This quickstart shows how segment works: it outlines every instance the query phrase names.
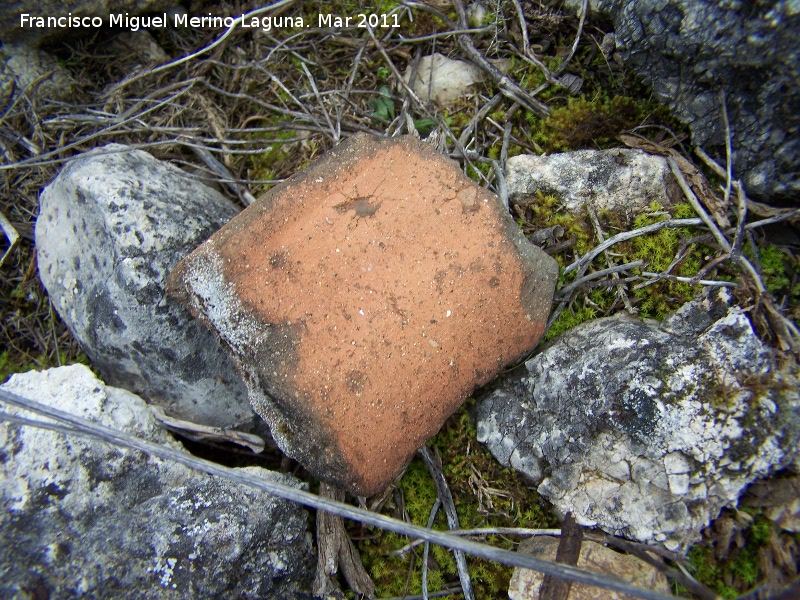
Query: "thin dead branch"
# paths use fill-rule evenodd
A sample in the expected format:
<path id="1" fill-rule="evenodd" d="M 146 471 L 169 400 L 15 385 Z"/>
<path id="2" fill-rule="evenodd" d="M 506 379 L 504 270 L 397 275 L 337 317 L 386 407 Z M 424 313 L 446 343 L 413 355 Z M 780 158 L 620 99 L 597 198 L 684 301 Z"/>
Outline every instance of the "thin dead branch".
<path id="1" fill-rule="evenodd" d="M 418 452 L 425 462 L 434 481 L 438 496 L 445 511 L 450 529 L 459 529 L 458 518 L 452 496 L 442 470 L 441 459 L 425 445 Z M 454 555 L 462 590 L 465 600 L 474 600 L 474 593 L 465 557 L 463 552 L 455 550 Z"/>
<path id="2" fill-rule="evenodd" d="M 428 563 L 430 548 L 430 543 L 425 540 L 423 549 L 422 570 L 422 597 L 424 600 L 428 600 Z M 437 498 L 431 510 L 428 521 L 427 526 L 428 529 L 432 529 L 438 511 L 442 504 L 441 498 L 437 496 Z"/>
<path id="3" fill-rule="evenodd" d="M 609 276 L 617 275 L 619 273 L 643 266 L 644 260 L 637 260 L 632 262 L 620 265 L 616 265 L 584 276 L 561 288 L 556 294 L 555 299 L 560 301 L 570 297 L 573 292 L 591 281 Z M 621 285 L 621 282 L 615 281 L 610 281 L 607 285 Z"/>
<path id="4" fill-rule="evenodd" d="M 151 76 L 187 63 L 196 59 L 214 49 L 225 41 L 243 21 L 252 19 L 254 17 L 294 3 L 294 0 L 281 0 L 271 5 L 259 8 L 244 14 L 234 20 L 222 35 L 208 45 L 192 53 L 170 62 L 151 69 L 145 70 L 129 78 L 122 81 L 108 90 L 104 96 L 110 97 L 121 92 L 123 88 L 143 78 Z"/>
<path id="5" fill-rule="evenodd" d="M 583 537 L 583 529 L 576 521 L 572 513 L 567 513 L 564 519 L 556 555 L 556 562 L 576 566 L 580 557 Z M 570 594 L 571 582 L 545 575 L 540 588 L 540 600 L 567 600 Z"/>
<path id="6" fill-rule="evenodd" d="M 564 72 L 575 53 L 579 44 L 587 14 L 589 10 L 589 0 L 582 0 L 582 4 L 580 12 L 579 23 L 576 35 L 569 54 L 568 55 L 559 66 L 553 74 L 557 77 Z"/>
<path id="7" fill-rule="evenodd" d="M 784 316 L 768 293 L 762 277 L 750 261 L 743 254 L 733 255 L 733 247 L 726 237 L 711 220 L 689 187 L 681 171 L 674 160 L 670 156 L 668 163 L 687 199 L 711 232 L 720 246 L 726 253 L 726 257 L 739 266 L 747 277 L 748 282 L 755 291 L 757 302 L 763 306 L 766 318 L 770 325 L 782 350 L 796 352 L 800 349 L 800 331 L 792 321 Z M 747 206 L 743 194 L 739 202 L 741 206 Z"/>
<path id="8" fill-rule="evenodd" d="M 685 283 L 689 283 L 693 285 L 701 285 L 711 287 L 728 287 L 733 288 L 738 287 L 738 283 L 719 280 L 713 280 L 699 279 L 695 277 L 685 277 L 672 275 L 668 273 L 658 273 L 642 271 L 641 276 L 653 279 L 652 280 L 641 284 L 636 285 L 633 289 L 641 289 L 648 286 L 663 280 L 667 280 Z"/>
<path id="9" fill-rule="evenodd" d="M 255 202 L 255 198 L 244 185 L 240 184 L 238 181 L 223 164 L 218 161 L 205 147 L 201 147 L 197 145 L 191 145 L 192 149 L 195 153 L 206 165 L 213 172 L 221 178 L 219 181 L 223 182 L 232 192 L 239 197 L 246 207 Z"/>
<path id="10" fill-rule="evenodd" d="M 672 157 L 668 157 L 667 161 L 673 174 L 677 180 L 686 198 L 711 232 L 719 245 L 727 252 L 729 253 L 731 249 L 730 243 L 727 239 L 712 221 L 708 214 L 702 206 L 694 193 L 689 186 L 682 172 L 675 161 Z"/>
<path id="11" fill-rule="evenodd" d="M 1 268 L 6 259 L 14 249 L 20 237 L 18 232 L 8 220 L 2 212 L 0 212 L 0 228 L 4 233 L 9 243 L 8 247 L 0 259 L 0 266 Z"/>
<path id="12" fill-rule="evenodd" d="M 703 221 L 701 218 L 688 218 L 686 219 L 672 219 L 661 221 L 633 230 L 620 233 L 607 239 L 601 244 L 597 246 L 588 252 L 582 257 L 571 264 L 564 269 L 564 275 L 579 269 L 588 264 L 601 253 L 615 244 L 624 241 L 632 239 L 639 236 L 649 234 L 664 228 L 675 228 L 700 225 Z"/>
<path id="13" fill-rule="evenodd" d="M 156 420 L 164 427 L 189 439 L 196 441 L 228 442 L 249 448 L 255 453 L 260 453 L 265 450 L 265 440 L 257 435 L 225 428 L 213 427 L 175 418 L 167 415 L 163 407 L 151 404 L 149 408 Z"/>
<path id="14" fill-rule="evenodd" d="M 347 534 L 342 517 L 329 511 L 321 509 L 317 511 L 317 565 L 316 576 L 312 586 L 314 597 L 327 598 L 334 592 L 339 591 L 339 586 L 335 578 L 340 568 L 351 590 L 368 598 L 375 598 L 375 587 L 371 579 L 364 569 L 358 552 Z M 344 491 L 324 482 L 320 482 L 319 497 L 343 504 L 345 497 Z"/>
<path id="15" fill-rule="evenodd" d="M 732 163 L 732 143 L 730 123 L 728 116 L 726 97 L 724 89 L 720 89 L 720 97 L 721 109 L 725 130 L 726 162 L 726 169 L 725 176 L 726 184 L 724 190 L 723 207 L 727 208 L 730 203 L 731 189 L 733 180 Z"/>
<path id="16" fill-rule="evenodd" d="M 487 60 L 475 47 L 470 37 L 465 34 L 459 34 L 457 38 L 460 46 L 470 60 L 490 77 L 506 97 L 519 104 L 538 116 L 545 118 L 549 115 L 549 107 L 532 96 L 515 82 Z M 465 10 L 461 0 L 452 0 L 458 17 L 458 27 L 445 18 L 451 28 L 467 29 L 467 22 Z"/>
<path id="17" fill-rule="evenodd" d="M 617 292 L 617 296 L 622 299 L 625 306 L 629 314 L 635 314 L 636 312 L 629 299 L 624 284 L 620 281 L 618 271 L 612 271 L 611 276 L 614 281 Z M 591 205 L 587 205 L 589 216 L 597 238 L 600 243 L 605 242 L 605 233 L 602 229 L 597 216 Z M 603 251 L 606 257 L 606 261 L 610 269 L 615 266 L 613 260 L 608 251 Z M 630 266 L 634 263 L 629 263 L 629 268 L 633 268 Z"/>

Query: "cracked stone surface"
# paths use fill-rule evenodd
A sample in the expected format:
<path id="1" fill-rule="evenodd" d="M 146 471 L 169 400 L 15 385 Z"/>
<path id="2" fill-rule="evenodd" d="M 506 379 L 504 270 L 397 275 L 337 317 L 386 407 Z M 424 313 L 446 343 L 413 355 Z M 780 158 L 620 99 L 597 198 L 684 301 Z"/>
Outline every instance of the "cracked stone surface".
<path id="1" fill-rule="evenodd" d="M 256 418 L 247 400 L 247 391 L 230 360 L 211 332 L 196 322 L 185 308 L 167 296 L 164 290 L 167 274 L 183 257 L 239 212 L 230 201 L 180 170 L 156 159 L 147 153 L 114 143 L 70 161 L 42 192 L 35 232 L 39 274 L 54 306 L 96 368 L 109 384 L 130 390 L 162 406 L 175 417 L 212 426 L 231 427 L 250 425 Z"/>
<path id="2" fill-rule="evenodd" d="M 757 338 L 744 312 L 727 305 L 724 291 L 719 298 L 691 301 L 660 324 L 624 318 L 597 319 L 566 332 L 480 401 L 478 413 L 478 437 L 502 464 L 513 467 L 537 482 L 539 492 L 564 513 L 572 511 L 580 523 L 643 542 L 658 542 L 670 549 L 686 549 L 724 506 L 735 505 L 745 485 L 791 463 L 798 452 L 800 398 L 795 374 L 778 372 L 771 352 Z"/>
<path id="3" fill-rule="evenodd" d="M 510 201 L 521 202 L 534 196 L 538 192 L 547 195 L 554 195 L 562 201 L 566 210 L 574 214 L 584 213 L 587 204 L 599 213 L 605 211 L 636 214 L 651 210 L 650 203 L 655 202 L 666 208 L 682 198 L 680 189 L 664 157 L 652 155 L 640 150 L 618 148 L 607 150 L 583 150 L 541 156 L 537 155 L 519 155 L 508 159 L 506 169 L 507 184 Z"/>
<path id="4" fill-rule="evenodd" d="M 181 599 L 188 598 L 309 599 L 314 560 L 305 509 L 254 489 L 194 471 L 187 467 L 99 441 L 0 421 L 0 573 L 0 597 Z M 182 447 L 165 431 L 159 428 L 145 402 L 130 392 L 104 384 L 82 365 L 13 375 L 2 389 L 137 437 L 177 449 Z M 247 473 L 300 488 L 303 484 L 296 478 L 249 466 Z M 11 407 L 8 412 L 34 420 L 43 418 Z"/>
<path id="5" fill-rule="evenodd" d="M 719 92 L 724 88 L 732 135 L 734 177 L 742 179 L 749 196 L 767 201 L 779 198 L 796 204 L 800 188 L 800 53 L 800 12 L 797 1 L 754 2 L 701 0 L 599 0 L 595 6 L 613 19 L 619 56 L 653 88 L 653 94 L 692 130 L 692 143 L 703 147 L 714 155 L 720 164 L 725 165 L 725 129 Z"/>
<path id="6" fill-rule="evenodd" d="M 319 478 L 363 496 L 378 492 L 400 472 L 417 448 L 433 435 L 475 387 L 489 382 L 502 368 L 530 351 L 543 333 L 557 274 L 557 263 L 526 240 L 496 197 L 464 177 L 455 164 L 413 138 L 382 139 L 359 134 L 343 143 L 308 168 L 269 192 L 202 245 L 170 274 L 168 289 L 219 335 L 233 355 L 248 386 L 253 407 L 267 421 L 278 444 Z"/>

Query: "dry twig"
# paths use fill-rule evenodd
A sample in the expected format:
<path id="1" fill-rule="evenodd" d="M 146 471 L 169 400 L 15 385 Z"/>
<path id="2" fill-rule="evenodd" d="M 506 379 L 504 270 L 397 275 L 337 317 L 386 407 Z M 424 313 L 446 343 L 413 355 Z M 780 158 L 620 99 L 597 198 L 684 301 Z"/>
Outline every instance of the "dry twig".
<path id="1" fill-rule="evenodd" d="M 19 234 L 1 211 L 0 213 L 0 229 L 2 229 L 8 240 L 9 245 L 1 258 L 0 256 L 0 266 L 1 268 L 6 259 L 11 253 L 19 240 Z"/>
<path id="2" fill-rule="evenodd" d="M 442 471 L 441 459 L 425 444 L 418 452 L 425 462 L 434 481 L 439 499 L 445 511 L 450 529 L 459 529 L 458 518 L 452 496 Z M 464 553 L 456 550 L 454 556 L 462 590 L 465 600 L 474 600 L 474 593 Z"/>
<path id="3" fill-rule="evenodd" d="M 567 513 L 564 519 L 556 555 L 556 562 L 572 565 L 577 565 L 581 552 L 583 536 L 583 529 L 576 521 L 572 513 Z M 567 600 L 570 593 L 571 583 L 551 576 L 545 576 L 542 581 L 540 589 L 540 600 Z"/>
<path id="4" fill-rule="evenodd" d="M 340 589 L 335 577 L 340 568 L 351 589 L 355 592 L 369 598 L 375 598 L 375 586 L 363 566 L 357 550 L 348 536 L 341 516 L 322 509 L 317 511 L 317 568 L 312 590 L 315 597 L 328 598 L 330 594 Z M 345 492 L 324 482 L 320 482 L 319 497 L 342 503 L 345 498 Z"/>
<path id="5" fill-rule="evenodd" d="M 538 116 L 546 118 L 549 114 L 549 108 L 531 95 L 493 65 L 476 49 L 470 37 L 465 34 L 459 34 L 457 38 L 462 49 L 469 59 L 482 70 L 487 73 L 506 97 L 521 105 Z M 453 5 L 458 16 L 458 27 L 465 30 L 467 22 L 465 10 L 461 0 L 453 0 Z M 454 29 L 458 28 L 444 17 L 449 26 Z"/>

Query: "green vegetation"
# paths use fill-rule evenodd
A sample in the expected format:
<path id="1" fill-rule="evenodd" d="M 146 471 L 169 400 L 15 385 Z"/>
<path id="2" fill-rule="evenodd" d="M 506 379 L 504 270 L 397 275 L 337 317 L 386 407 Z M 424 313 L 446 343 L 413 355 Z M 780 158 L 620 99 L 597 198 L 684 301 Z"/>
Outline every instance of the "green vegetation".
<path id="1" fill-rule="evenodd" d="M 645 262 L 644 267 L 632 270 L 633 275 L 640 275 L 642 271 L 661 273 L 666 272 L 679 277 L 694 277 L 714 252 L 696 238 L 701 234 L 695 227 L 666 228 L 619 243 L 609 249 L 615 265 L 640 260 Z M 563 269 L 578 256 L 583 255 L 599 243 L 587 215 L 574 215 L 567 212 L 555 196 L 538 193 L 534 198 L 516 207 L 518 222 L 523 231 L 532 232 L 559 224 L 564 230 L 562 240 L 573 239 L 574 243 L 568 251 L 553 255 Z M 661 319 L 692 298 L 700 287 L 667 278 L 629 292 L 630 301 L 643 317 Z M 546 341 L 579 324 L 622 308 L 619 297 L 610 283 L 582 293 L 562 312 L 547 333 Z M 637 229 L 669 218 L 686 218 L 696 215 L 689 204 L 676 204 L 667 210 L 657 204 L 652 204 L 649 212 L 635 217 L 629 223 L 623 215 L 607 214 L 597 215 L 602 230 L 609 232 Z M 575 271 L 559 279 L 558 288 L 575 281 Z M 592 270 L 600 270 L 608 266 L 602 255 L 594 260 Z M 723 274 L 716 279 L 726 280 L 731 278 Z"/>
<path id="2" fill-rule="evenodd" d="M 606 148 L 620 145 L 616 138 L 622 131 L 631 129 L 646 122 L 674 124 L 666 109 L 650 100 L 636 100 L 627 96 L 610 96 L 602 92 L 590 100 L 583 96 L 568 99 L 566 105 L 552 110 L 549 118 L 542 122 L 533 138 L 546 152 L 556 152 L 586 148 Z"/>
<path id="3" fill-rule="evenodd" d="M 761 266 L 761 270 L 767 290 L 777 298 L 787 297 L 790 302 L 797 304 L 800 300 L 800 281 L 798 281 L 798 261 L 791 254 L 772 244 L 765 244 L 758 249 L 759 261 Z M 752 258 L 753 254 L 752 248 L 748 248 L 745 253 Z"/>
<path id="4" fill-rule="evenodd" d="M 388 122 L 395 118 L 396 113 L 395 112 L 394 101 L 392 100 L 390 91 L 388 86 L 383 85 L 378 91 L 379 95 L 374 99 L 372 100 L 373 114 L 373 119 L 380 121 L 384 121 Z"/>
<path id="5" fill-rule="evenodd" d="M 89 366 L 89 361 L 85 354 L 81 353 L 75 355 L 71 352 L 66 350 L 60 350 L 58 358 L 54 360 L 44 355 L 40 355 L 35 359 L 27 361 L 14 360 L 15 356 L 7 350 L 0 353 L 0 383 L 4 382 L 12 375 L 16 373 L 22 373 L 33 370 L 41 370 L 61 365 L 76 364 L 83 364 Z"/>
<path id="6" fill-rule="evenodd" d="M 476 403 L 471 398 L 447 421 L 440 432 L 428 444 L 441 455 L 444 473 L 452 492 L 461 528 L 508 526 L 535 528 L 557 527 L 557 521 L 540 503 L 538 495 L 516 470 L 501 467 L 485 447 L 476 442 L 476 431 L 470 414 Z M 399 556 L 390 554 L 407 545 L 408 539 L 392 533 L 383 534 L 368 528 L 357 543 L 365 566 L 376 584 L 379 596 L 398 596 L 421 593 L 421 566 L 423 547 L 419 545 Z M 399 484 L 394 497 L 383 509 L 384 514 L 400 517 L 404 515 L 414 524 L 426 526 L 437 496 L 433 481 L 423 461 L 415 457 Z M 512 569 L 482 560 L 467 558 L 477 598 L 498 598 L 505 596 Z M 445 585 L 458 583 L 455 562 L 449 550 L 431 545 L 429 562 L 428 589 L 435 592 Z M 487 535 L 484 542 L 510 549 L 516 545 L 508 539 L 495 535 Z M 444 511 L 440 510 L 434 523 L 434 529 L 448 529 Z"/>
<path id="7" fill-rule="evenodd" d="M 742 592 L 754 587 L 768 575 L 764 571 L 765 565 L 770 565 L 770 569 L 780 571 L 783 565 L 774 553 L 776 549 L 795 547 L 800 539 L 800 535 L 781 534 L 779 529 L 759 511 L 745 510 L 753 516 L 753 522 L 742 532 L 733 536 L 739 540 L 734 542 L 725 538 L 706 540 L 691 549 L 688 555 L 692 574 L 696 580 L 707 586 L 724 598 L 737 598 Z M 674 586 L 673 590 L 677 593 L 687 593 L 681 586 Z M 721 519 L 732 519 L 726 510 Z M 721 548 L 725 543 L 731 546 Z"/>
<path id="8" fill-rule="evenodd" d="M 723 567 L 714 555 L 713 548 L 707 545 L 699 545 L 692 548 L 689 553 L 689 559 L 691 564 L 694 568 L 693 576 L 700 582 L 713 589 L 724 598 L 734 598 L 739 594 L 731 587 L 726 585 L 722 580 Z M 676 586 L 676 593 L 686 593 L 685 589 Z"/>

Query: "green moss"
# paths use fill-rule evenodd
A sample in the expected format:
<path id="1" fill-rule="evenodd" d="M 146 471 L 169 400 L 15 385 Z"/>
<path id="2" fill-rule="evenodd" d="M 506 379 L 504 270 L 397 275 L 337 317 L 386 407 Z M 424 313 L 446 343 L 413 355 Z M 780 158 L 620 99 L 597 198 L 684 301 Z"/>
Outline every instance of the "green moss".
<path id="1" fill-rule="evenodd" d="M 545 335 L 543 341 L 548 341 L 556 337 L 578 325 L 591 320 L 597 318 L 598 312 L 595 308 L 585 306 L 574 308 L 571 307 L 564 309 Z"/>
<path id="2" fill-rule="evenodd" d="M 270 145 L 269 149 L 262 153 L 252 157 L 249 173 L 249 178 L 253 180 L 269 180 L 274 178 L 277 164 L 283 160 L 287 152 L 283 143 L 278 142 Z M 287 130 L 275 133 L 275 138 L 288 140 L 294 138 L 296 134 L 294 131 Z"/>
<path id="3" fill-rule="evenodd" d="M 619 144 L 615 137 L 623 131 L 630 129 L 647 121 L 656 122 L 670 121 L 668 112 L 650 100 L 638 100 L 622 95 L 609 97 L 605 92 L 601 92 L 591 99 L 585 97 L 569 98 L 564 106 L 552 109 L 549 117 L 543 121 L 534 121 L 538 131 L 534 139 L 547 152 L 560 152 L 585 148 L 608 148 Z"/>
<path id="4" fill-rule="evenodd" d="M 531 90 L 537 88 L 545 82 L 545 76 L 539 68 L 522 60 L 515 55 L 509 58 L 510 63 L 509 74 L 515 78 L 515 79 L 523 89 Z M 561 57 L 545 56 L 541 60 L 551 72 L 556 70 L 560 65 L 562 61 Z M 536 97 L 545 102 L 558 93 L 555 87 L 550 87 Z M 534 118 L 530 112 L 525 115 L 530 119 Z M 529 124 L 537 121 L 529 120 Z"/>
<path id="5" fill-rule="evenodd" d="M 562 226 L 565 231 L 564 238 L 576 238 L 575 250 L 582 255 L 594 246 L 594 235 L 588 219 L 584 216 L 580 217 L 567 212 L 563 207 L 563 203 L 556 195 L 543 193 L 538 190 L 534 197 L 522 206 L 526 213 L 526 219 L 525 224 L 532 229 L 541 229 L 558 225 Z"/>
<path id="6" fill-rule="evenodd" d="M 760 572 L 761 554 L 764 550 L 768 550 L 775 539 L 776 534 L 775 525 L 763 516 L 760 510 L 746 509 L 755 518 L 744 534 L 744 545 L 740 548 L 734 546 L 726 560 L 720 561 L 716 556 L 711 541 L 707 540 L 691 549 L 688 556 L 695 579 L 707 586 L 725 598 L 735 598 L 754 586 L 763 578 L 764 574 Z"/>
<path id="7" fill-rule="evenodd" d="M 699 235 L 699 230 L 693 227 L 666 228 L 616 244 L 610 249 L 615 265 L 640 260 L 645 262 L 641 268 L 632 270 L 632 274 L 637 275 L 644 271 L 662 273 L 671 267 L 670 275 L 688 278 L 694 277 L 716 252 L 703 244 L 689 241 Z M 567 213 L 556 196 L 539 192 L 527 201 L 516 205 L 519 226 L 525 231 L 532 232 L 555 225 L 561 225 L 565 231 L 562 239 L 575 238 L 575 244 L 568 251 L 553 255 L 562 268 L 558 283 L 558 289 L 575 281 L 576 272 L 563 275 L 563 268 L 596 246 L 598 242 L 588 218 Z M 629 298 L 642 317 L 661 319 L 691 299 L 701 286 L 664 278 L 635 290 L 631 284 L 628 289 Z M 620 309 L 621 305 L 614 288 L 607 285 L 577 295 L 573 303 L 563 310 L 545 336 L 545 342 L 579 324 Z M 630 222 L 623 216 L 613 213 L 602 213 L 598 215 L 601 227 L 610 235 L 616 232 L 641 228 L 671 218 L 685 218 L 696 216 L 689 204 L 676 204 L 667 211 L 654 202 L 650 212 L 635 217 Z M 587 273 L 608 267 L 601 254 L 594 260 Z M 729 275 L 711 273 L 714 279 L 731 280 Z M 787 255 L 778 251 L 779 258 Z M 678 256 L 678 263 L 672 266 Z"/>
<path id="8" fill-rule="evenodd" d="M 467 176 L 480 184 L 483 183 L 484 179 L 489 177 L 493 167 L 487 163 L 473 163 L 474 167 L 468 164 L 466 172 Z"/>
<path id="9" fill-rule="evenodd" d="M 711 588 L 724 598 L 736 598 L 738 595 L 735 589 L 725 584 L 722 579 L 722 569 L 719 562 L 714 555 L 713 549 L 708 546 L 696 546 L 690 550 L 688 556 L 690 563 L 694 569 L 693 577 L 700 582 Z"/>
<path id="10" fill-rule="evenodd" d="M 450 486 L 461 528 L 502 526 L 551 527 L 557 523 L 540 504 L 537 494 L 529 489 L 529 484 L 515 470 L 503 468 L 485 448 L 476 442 L 476 430 L 469 414 L 476 401 L 470 399 L 445 424 L 429 445 L 438 451 L 442 459 L 445 476 Z M 376 584 L 378 596 L 401 596 L 407 589 L 408 594 L 421 594 L 421 572 L 422 544 L 402 556 L 387 555 L 408 543 L 408 539 L 387 532 L 374 539 L 357 542 L 364 564 Z M 424 462 L 414 458 L 398 486 L 408 519 L 418 525 L 426 526 L 438 494 Z M 512 570 L 504 566 L 468 557 L 468 562 L 477 598 L 502 598 L 506 593 Z M 428 576 L 428 589 L 432 592 L 458 580 L 455 562 L 450 550 L 431 545 Z M 496 536 L 487 536 L 485 542 L 511 549 L 513 544 Z M 443 530 L 448 528 L 444 512 L 440 510 L 433 528 Z M 383 510 L 384 514 L 396 514 L 401 507 L 390 501 Z M 411 554 L 416 555 L 411 569 Z"/>
<path id="11" fill-rule="evenodd" d="M 665 228 L 651 234 L 636 237 L 628 244 L 621 244 L 617 251 L 625 253 L 630 260 L 643 260 L 647 263 L 644 270 L 659 273 L 666 272 L 680 252 L 682 241 L 696 235 L 694 228 L 684 227 L 675 229 Z M 634 296 L 640 300 L 639 308 L 642 316 L 661 319 L 692 298 L 696 288 L 688 283 L 664 280 L 633 292 Z M 693 277 L 701 268 L 710 249 L 700 244 L 694 244 L 676 267 L 672 269 L 671 274 L 683 277 Z M 690 205 L 678 204 L 671 208 L 669 215 L 660 215 L 656 217 L 642 215 L 634 219 L 633 228 L 640 228 L 670 218 L 687 218 L 695 215 Z"/>
<path id="12" fill-rule="evenodd" d="M 759 248 L 759 256 L 762 274 L 767 290 L 774 295 L 779 296 L 790 293 L 791 280 L 789 275 L 793 267 L 796 269 L 796 263 L 789 254 L 784 252 L 776 246 L 770 244 Z"/>
<path id="13" fill-rule="evenodd" d="M 13 373 L 24 372 L 36 368 L 34 363 L 20 363 L 13 360 L 10 351 L 6 350 L 0 353 L 0 383 L 5 382 Z"/>
<path id="14" fill-rule="evenodd" d="M 0 352 L 0 383 L 4 382 L 12 375 L 16 373 L 21 373 L 33 370 L 41 370 L 55 367 L 59 365 L 76 364 L 80 364 L 89 365 L 89 361 L 85 354 L 81 352 L 77 356 L 73 356 L 65 351 L 59 351 L 59 355 L 58 360 L 50 360 L 49 356 L 41 355 L 34 359 L 21 359 L 18 355 L 13 355 L 7 350 Z"/>

